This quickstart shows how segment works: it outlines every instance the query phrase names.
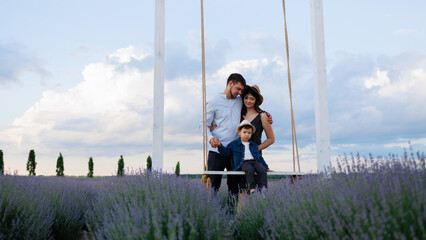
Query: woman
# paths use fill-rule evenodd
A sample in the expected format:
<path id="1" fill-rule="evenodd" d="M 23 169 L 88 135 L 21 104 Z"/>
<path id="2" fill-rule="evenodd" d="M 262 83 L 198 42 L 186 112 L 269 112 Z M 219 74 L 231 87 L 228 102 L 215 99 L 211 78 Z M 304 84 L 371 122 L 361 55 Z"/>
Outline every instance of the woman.
<path id="1" fill-rule="evenodd" d="M 268 120 L 268 113 L 264 111 L 259 107 L 263 102 L 263 97 L 260 93 L 260 89 L 257 85 L 249 86 L 247 85 L 241 94 L 243 101 L 243 105 L 241 113 L 241 120 L 248 120 L 251 124 L 255 126 L 256 130 L 253 134 L 250 140 L 251 140 L 257 144 L 261 155 L 262 155 L 262 150 L 268 147 L 274 143 L 275 139 L 273 130 L 271 124 Z M 239 179 L 240 199 L 241 204 L 244 198 L 244 192 L 249 193 L 247 183 L 244 177 Z M 262 142 L 262 134 L 264 131 L 267 139 Z M 255 181 L 258 186 L 259 183 L 259 179 L 257 174 Z M 267 169 L 266 172 L 273 172 L 273 170 Z"/>
<path id="2" fill-rule="evenodd" d="M 256 130 L 252 136 L 250 140 L 254 141 L 258 145 L 260 153 L 262 154 L 262 150 L 274 143 L 275 139 L 273 130 L 271 124 L 267 121 L 268 113 L 264 112 L 259 106 L 263 103 L 263 97 L 260 93 L 260 88 L 256 85 L 252 86 L 247 86 L 243 91 L 241 95 L 244 104 L 243 105 L 241 115 L 241 120 L 248 120 L 251 124 L 255 126 Z M 263 143 L 261 139 L 263 131 L 265 131 L 266 139 Z"/>

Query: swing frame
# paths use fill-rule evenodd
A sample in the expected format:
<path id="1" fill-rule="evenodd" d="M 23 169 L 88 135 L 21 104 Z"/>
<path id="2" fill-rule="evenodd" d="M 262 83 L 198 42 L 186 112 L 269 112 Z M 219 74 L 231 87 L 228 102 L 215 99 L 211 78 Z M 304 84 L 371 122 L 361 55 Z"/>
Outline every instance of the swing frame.
<path id="1" fill-rule="evenodd" d="M 328 98 L 326 65 L 324 33 L 324 22 L 322 0 L 310 0 L 311 16 L 311 26 L 313 66 L 315 110 L 316 145 L 317 155 L 317 171 L 320 172 L 330 163 L 330 137 L 328 109 Z M 164 110 L 164 52 L 165 46 L 164 42 L 165 36 L 165 0 L 155 0 L 155 32 L 154 63 L 154 92 L 153 125 L 153 168 L 159 170 L 163 169 L 163 142 Z"/>

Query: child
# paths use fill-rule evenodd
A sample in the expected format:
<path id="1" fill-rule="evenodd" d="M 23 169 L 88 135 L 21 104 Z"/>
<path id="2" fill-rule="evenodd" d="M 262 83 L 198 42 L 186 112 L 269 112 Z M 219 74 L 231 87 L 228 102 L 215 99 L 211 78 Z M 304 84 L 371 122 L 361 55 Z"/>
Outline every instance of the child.
<path id="1" fill-rule="evenodd" d="M 221 144 L 218 148 L 219 152 L 224 156 L 228 156 L 232 155 L 231 164 L 232 170 L 235 171 L 241 168 L 245 173 L 247 182 L 251 193 L 255 191 L 255 171 L 259 176 L 259 188 L 267 188 L 267 175 L 266 173 L 269 168 L 260 153 L 258 149 L 258 145 L 252 141 L 249 140 L 256 129 L 248 120 L 243 120 L 237 128 L 237 132 L 241 138 L 231 142 L 226 148 Z"/>

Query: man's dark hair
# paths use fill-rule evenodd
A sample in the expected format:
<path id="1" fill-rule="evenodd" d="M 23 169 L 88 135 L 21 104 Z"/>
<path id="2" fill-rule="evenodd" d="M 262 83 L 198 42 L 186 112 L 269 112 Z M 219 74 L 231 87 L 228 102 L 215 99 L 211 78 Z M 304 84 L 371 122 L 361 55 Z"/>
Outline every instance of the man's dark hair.
<path id="1" fill-rule="evenodd" d="M 234 84 L 241 83 L 243 86 L 244 87 L 246 86 L 246 82 L 244 78 L 241 74 L 237 73 L 232 73 L 228 78 L 227 82 L 227 86 L 231 80 L 233 83 Z"/>

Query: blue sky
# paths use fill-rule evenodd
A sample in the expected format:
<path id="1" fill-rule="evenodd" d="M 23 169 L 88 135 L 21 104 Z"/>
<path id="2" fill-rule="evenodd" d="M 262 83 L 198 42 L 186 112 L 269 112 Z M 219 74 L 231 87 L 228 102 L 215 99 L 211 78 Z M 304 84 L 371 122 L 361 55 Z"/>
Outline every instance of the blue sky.
<path id="1" fill-rule="evenodd" d="M 0 149 L 4 151 L 6 171 L 26 174 L 25 166 L 29 150 L 36 149 L 38 174 L 53 175 L 59 151 L 64 155 L 66 175 L 86 175 L 89 156 L 94 157 L 96 175 L 109 175 L 115 172 L 119 156 L 123 154 L 127 168 L 145 167 L 145 159 L 152 150 L 153 49 L 154 43 L 154 1 L 2 1 L 0 5 L 0 78 Z M 333 159 L 338 155 L 359 151 L 361 155 L 385 155 L 390 152 L 401 154 L 410 140 L 415 151 L 426 151 L 426 113 L 424 106 L 426 99 L 426 20 L 422 11 L 426 8 L 425 1 L 336 1 L 324 1 L 324 15 L 331 139 Z M 242 72 L 249 84 L 258 84 L 265 98 L 262 108 L 272 113 L 277 140 L 264 154 L 273 169 L 291 171 L 292 167 L 290 152 L 291 138 L 282 10 L 281 1 L 205 1 L 205 25 L 208 98 L 223 90 L 227 76 L 233 72 Z M 166 1 L 166 22 L 165 145 L 164 168 L 170 172 L 180 160 L 182 172 L 189 173 L 201 172 L 202 167 L 202 139 L 197 127 L 201 116 L 201 80 L 200 1 Z M 309 0 L 286 2 L 289 36 L 295 117 L 303 171 L 316 171 L 315 154 L 315 132 Z"/>

